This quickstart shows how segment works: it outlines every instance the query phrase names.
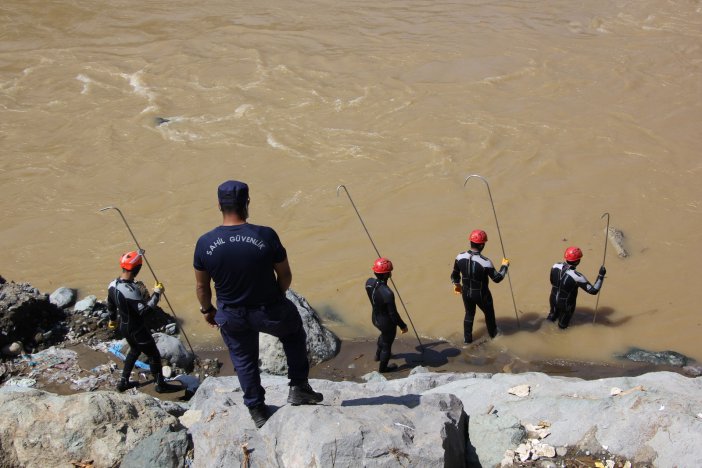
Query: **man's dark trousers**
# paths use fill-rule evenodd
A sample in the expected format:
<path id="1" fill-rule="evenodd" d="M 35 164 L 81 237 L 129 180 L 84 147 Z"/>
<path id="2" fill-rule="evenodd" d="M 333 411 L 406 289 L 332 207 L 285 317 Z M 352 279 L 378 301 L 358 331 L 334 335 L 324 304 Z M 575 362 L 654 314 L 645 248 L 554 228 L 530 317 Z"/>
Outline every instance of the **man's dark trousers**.
<path id="1" fill-rule="evenodd" d="M 250 408 L 265 402 L 265 391 L 261 385 L 258 363 L 259 353 L 259 332 L 263 332 L 279 338 L 286 354 L 290 385 L 297 385 L 307 382 L 309 370 L 306 346 L 306 336 L 300 316 L 295 305 L 289 299 L 284 299 L 279 302 L 263 306 L 220 307 L 216 313 L 215 320 L 219 326 L 222 337 L 229 350 L 231 358 L 244 394 L 244 404 Z"/>

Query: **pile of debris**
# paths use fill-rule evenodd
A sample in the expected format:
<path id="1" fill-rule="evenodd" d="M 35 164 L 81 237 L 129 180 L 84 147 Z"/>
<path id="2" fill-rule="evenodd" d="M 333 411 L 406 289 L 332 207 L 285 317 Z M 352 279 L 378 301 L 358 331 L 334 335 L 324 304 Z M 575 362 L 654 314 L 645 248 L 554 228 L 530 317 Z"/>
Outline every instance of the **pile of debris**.
<path id="1" fill-rule="evenodd" d="M 97 300 L 96 296 L 90 294 L 76 303 L 76 290 L 64 287 L 59 288 L 49 295 L 43 294 L 28 283 L 16 283 L 3 280 L 0 284 L 0 351 L 3 358 L 13 358 L 26 353 L 35 353 L 61 343 L 85 343 L 90 346 L 94 346 L 101 342 L 122 338 L 117 330 L 110 330 L 107 326 L 109 319 L 106 302 Z M 158 332 L 174 336 L 178 331 L 178 326 L 174 318 L 158 307 L 154 312 L 145 317 L 146 324 L 153 333 Z M 137 282 L 145 298 L 150 295 L 142 282 Z"/>

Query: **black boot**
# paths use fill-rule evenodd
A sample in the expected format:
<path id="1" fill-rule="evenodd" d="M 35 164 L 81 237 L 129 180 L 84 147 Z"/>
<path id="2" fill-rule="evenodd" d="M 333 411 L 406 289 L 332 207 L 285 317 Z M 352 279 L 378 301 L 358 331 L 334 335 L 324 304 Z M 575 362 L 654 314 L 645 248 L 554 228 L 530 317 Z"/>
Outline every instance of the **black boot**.
<path id="1" fill-rule="evenodd" d="M 131 388 L 134 388 L 138 386 L 137 382 L 130 381 L 126 378 L 122 377 L 116 387 L 117 391 L 122 392 L 123 392 Z"/>
<path id="2" fill-rule="evenodd" d="M 322 394 L 313 390 L 308 382 L 302 384 L 294 385 L 290 387 L 287 401 L 294 406 L 301 405 L 315 404 L 320 402 L 324 399 Z"/>
<path id="3" fill-rule="evenodd" d="M 262 403 L 253 407 L 248 408 L 251 417 L 255 424 L 257 428 L 261 428 L 266 422 L 270 416 L 268 409 L 266 405 Z"/>
<path id="4" fill-rule="evenodd" d="M 397 370 L 398 368 L 397 364 L 393 363 L 388 364 L 388 363 L 389 362 L 385 361 L 380 363 L 379 368 L 379 372 L 382 373 L 392 372 Z"/>
<path id="5" fill-rule="evenodd" d="M 158 393 L 172 393 L 177 392 L 184 389 L 181 385 L 175 385 L 167 383 L 165 381 L 162 374 L 158 373 L 156 377 L 155 390 Z"/>

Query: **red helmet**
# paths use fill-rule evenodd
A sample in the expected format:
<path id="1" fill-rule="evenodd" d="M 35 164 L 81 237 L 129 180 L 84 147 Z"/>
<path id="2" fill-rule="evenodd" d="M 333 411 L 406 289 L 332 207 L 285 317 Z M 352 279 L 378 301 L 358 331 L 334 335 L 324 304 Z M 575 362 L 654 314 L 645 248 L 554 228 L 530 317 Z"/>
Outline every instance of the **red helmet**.
<path id="1" fill-rule="evenodd" d="M 470 242 L 472 242 L 478 244 L 482 244 L 486 243 L 488 239 L 487 235 L 484 231 L 480 230 L 473 230 L 470 234 L 469 238 Z"/>
<path id="2" fill-rule="evenodd" d="M 382 257 L 377 259 L 374 263 L 372 268 L 373 272 L 382 274 L 383 273 L 390 273 L 393 269 L 393 265 L 391 261 L 386 258 Z"/>
<path id="3" fill-rule="evenodd" d="M 132 251 L 122 255 L 120 259 L 120 265 L 124 270 L 131 271 L 137 267 L 142 265 L 143 252 L 137 251 Z"/>
<path id="4" fill-rule="evenodd" d="M 583 254 L 580 248 L 579 247 L 571 246 L 566 249 L 564 256 L 565 260 L 569 262 L 574 262 L 579 260 L 582 258 Z"/>

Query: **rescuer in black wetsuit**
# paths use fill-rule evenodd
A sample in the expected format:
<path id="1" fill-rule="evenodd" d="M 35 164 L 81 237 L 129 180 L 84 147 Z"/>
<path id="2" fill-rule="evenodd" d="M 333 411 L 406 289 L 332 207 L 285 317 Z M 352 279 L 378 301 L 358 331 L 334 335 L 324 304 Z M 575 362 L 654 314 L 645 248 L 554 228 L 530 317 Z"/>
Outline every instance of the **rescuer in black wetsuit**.
<path id="1" fill-rule="evenodd" d="M 565 261 L 554 264 L 550 273 L 550 280 L 552 287 L 549 300 L 550 304 L 550 312 L 547 319 L 553 322 L 558 321 L 559 328 L 563 329 L 567 328 L 575 310 L 578 290 L 579 288 L 592 295 L 596 295 L 601 288 L 606 271 L 604 265 L 600 267 L 599 273 L 594 285 L 590 284 L 584 275 L 575 270 L 583 255 L 581 249 L 577 247 L 567 247 L 564 256 Z"/>
<path id="2" fill-rule="evenodd" d="M 472 329 L 477 306 L 484 312 L 489 337 L 494 338 L 497 334 L 497 328 L 492 296 L 490 291 L 488 278 L 497 283 L 501 282 L 506 275 L 509 264 L 509 260 L 503 258 L 500 270 L 496 271 L 491 261 L 481 254 L 487 240 L 487 234 L 481 230 L 473 230 L 469 237 L 472 249 L 457 255 L 451 275 L 451 280 L 454 286 L 454 292 L 462 295 L 465 310 L 464 325 L 464 344 L 472 343 Z"/>
<path id="3" fill-rule="evenodd" d="M 375 360 L 379 362 L 379 373 L 395 371 L 398 367 L 395 363 L 388 364 L 391 357 L 391 350 L 396 334 L 396 327 L 400 328 L 403 334 L 409 330 L 399 315 L 395 303 L 394 295 L 391 289 L 386 285 L 394 266 L 389 259 L 381 257 L 376 260 L 372 268 L 377 278 L 370 278 L 366 281 L 365 288 L 372 306 L 372 321 L 374 326 L 380 330 L 381 334 L 378 338 Z"/>
<path id="4" fill-rule="evenodd" d="M 175 386 L 165 382 L 161 371 L 162 367 L 160 354 L 154 339 L 144 323 L 143 316 L 155 308 L 164 290 L 164 286 L 157 282 L 152 295 L 148 301 L 143 300 L 140 289 L 134 280 L 141 268 L 144 250 L 125 253 L 120 260 L 122 271 L 120 277 L 112 281 L 108 288 L 108 309 L 110 316 L 108 327 L 112 329 L 116 328 L 116 321 L 119 314 L 119 331 L 129 344 L 129 351 L 125 359 L 121 378 L 116 389 L 121 392 L 137 385 L 129 381 L 130 375 L 139 356 L 142 352 L 148 357 L 151 372 L 155 380 L 155 389 L 158 393 L 173 392 L 182 390 L 182 386 Z"/>

